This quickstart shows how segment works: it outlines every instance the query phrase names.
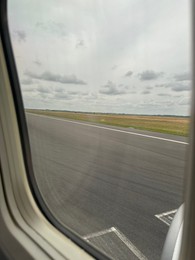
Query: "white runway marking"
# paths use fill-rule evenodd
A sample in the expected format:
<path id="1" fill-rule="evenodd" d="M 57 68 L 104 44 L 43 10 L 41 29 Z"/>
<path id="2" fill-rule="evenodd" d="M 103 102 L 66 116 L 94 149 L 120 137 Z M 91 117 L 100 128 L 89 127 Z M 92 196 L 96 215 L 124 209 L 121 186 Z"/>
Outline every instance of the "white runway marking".
<path id="1" fill-rule="evenodd" d="M 106 229 L 101 231 L 89 234 L 90 235 L 83 236 L 83 239 L 88 240 L 91 238 L 98 237 L 102 235 L 104 235 L 108 233 L 113 232 L 113 228 L 109 228 L 111 229 Z"/>
<path id="2" fill-rule="evenodd" d="M 133 243 L 128 240 L 119 230 L 113 227 L 115 233 L 128 248 L 133 252 L 135 256 L 137 256 L 138 259 L 143 260 L 147 260 L 147 258 L 141 253 L 137 247 L 133 245 Z"/>
<path id="3" fill-rule="evenodd" d="M 170 139 L 160 137 L 149 135 L 143 134 L 132 132 L 127 131 L 118 129 L 112 128 L 101 126 L 94 125 L 85 123 L 83 123 L 75 121 L 68 120 L 54 117 L 39 115 L 34 114 L 30 113 L 27 113 L 34 116 L 43 117 L 55 120 L 68 122 L 69 123 L 82 125 L 90 127 L 102 129 L 111 131 L 124 133 L 127 134 L 139 136 L 147 138 L 155 139 L 164 141 L 187 145 L 188 143 L 186 142 Z"/>
<path id="4" fill-rule="evenodd" d="M 177 209 L 176 209 L 174 210 L 173 210 L 159 214 L 156 214 L 155 217 L 159 219 L 167 225 L 170 226 L 171 223 L 173 219 L 175 214 L 177 211 Z"/>
<path id="5" fill-rule="evenodd" d="M 131 241 L 127 239 L 125 235 L 116 228 L 115 227 L 111 227 L 111 228 L 103 230 L 98 232 L 92 233 L 83 237 L 85 240 L 89 242 L 89 239 L 97 237 L 113 232 L 131 251 L 139 260 L 148 260 L 141 252 Z"/>

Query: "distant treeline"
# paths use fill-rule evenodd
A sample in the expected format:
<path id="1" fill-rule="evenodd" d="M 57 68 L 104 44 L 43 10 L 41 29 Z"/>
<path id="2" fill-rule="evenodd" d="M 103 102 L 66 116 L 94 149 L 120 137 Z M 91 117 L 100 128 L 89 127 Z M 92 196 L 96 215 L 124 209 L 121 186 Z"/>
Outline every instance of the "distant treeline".
<path id="1" fill-rule="evenodd" d="M 157 114 L 137 114 L 121 113 L 116 113 L 100 112 L 96 112 L 80 111 L 63 110 L 47 109 L 35 109 L 27 108 L 24 110 L 28 111 L 32 110 L 37 111 L 44 111 L 61 112 L 73 113 L 88 114 L 92 114 L 109 115 L 121 115 L 138 116 L 147 116 L 164 117 L 175 117 L 186 118 L 190 118 L 190 116 L 178 115 Z"/>

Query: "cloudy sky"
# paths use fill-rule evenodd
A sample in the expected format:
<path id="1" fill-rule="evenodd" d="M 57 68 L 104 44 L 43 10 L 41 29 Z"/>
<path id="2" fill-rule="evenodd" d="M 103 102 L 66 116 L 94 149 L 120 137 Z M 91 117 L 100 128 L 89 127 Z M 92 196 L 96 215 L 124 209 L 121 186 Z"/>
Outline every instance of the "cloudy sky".
<path id="1" fill-rule="evenodd" d="M 191 82 L 191 47 L 190 0 L 164 0 L 160 1 L 152 0 L 73 0 L 69 1 L 63 0 L 10 0 L 8 7 L 10 32 L 16 60 L 23 96 L 25 108 L 36 108 L 81 111 L 139 114 L 165 114 L 188 115 L 190 106 Z"/>

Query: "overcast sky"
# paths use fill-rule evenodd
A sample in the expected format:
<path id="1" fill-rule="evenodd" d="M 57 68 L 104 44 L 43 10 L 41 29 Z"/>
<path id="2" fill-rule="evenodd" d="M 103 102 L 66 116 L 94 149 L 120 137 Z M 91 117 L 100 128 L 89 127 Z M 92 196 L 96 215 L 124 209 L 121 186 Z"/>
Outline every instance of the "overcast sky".
<path id="1" fill-rule="evenodd" d="M 163 0 L 159 1 L 153 0 L 86 0 L 10 0 L 8 5 L 10 31 L 23 95 L 24 103 L 26 108 L 37 108 L 82 111 L 124 113 L 135 114 L 165 114 L 188 115 L 190 106 L 191 82 L 191 51 L 190 0 Z"/>

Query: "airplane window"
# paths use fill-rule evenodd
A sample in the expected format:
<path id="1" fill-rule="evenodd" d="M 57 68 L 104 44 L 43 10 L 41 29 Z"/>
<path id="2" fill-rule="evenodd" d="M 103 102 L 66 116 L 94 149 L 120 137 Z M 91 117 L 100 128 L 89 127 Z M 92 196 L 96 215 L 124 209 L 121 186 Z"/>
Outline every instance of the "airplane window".
<path id="1" fill-rule="evenodd" d="M 61 225 L 84 240 L 86 244 L 93 245 L 113 259 L 159 259 L 169 227 L 178 209 L 183 202 L 183 186 L 190 119 L 191 77 L 191 48 L 190 1 L 186 0 L 159 1 L 151 0 L 90 1 L 16 0 L 9 0 L 8 5 L 9 27 L 22 93 L 29 135 L 34 174 L 39 191 L 43 200 L 50 212 Z"/>

